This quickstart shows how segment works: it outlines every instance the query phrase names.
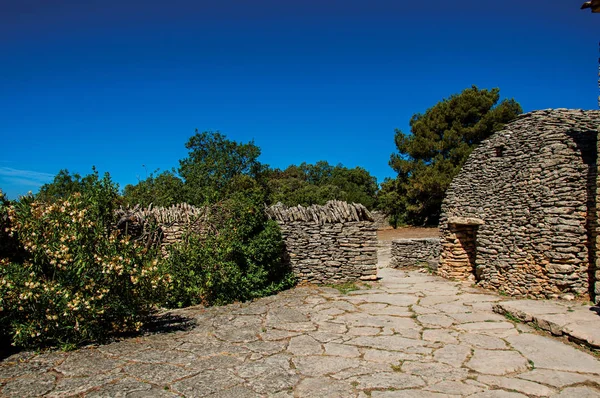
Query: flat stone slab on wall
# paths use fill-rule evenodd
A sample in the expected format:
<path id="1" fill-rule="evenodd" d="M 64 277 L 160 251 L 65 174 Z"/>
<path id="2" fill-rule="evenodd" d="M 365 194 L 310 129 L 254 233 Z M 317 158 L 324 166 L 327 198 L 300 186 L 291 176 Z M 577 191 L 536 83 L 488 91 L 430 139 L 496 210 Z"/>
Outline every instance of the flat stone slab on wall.
<path id="1" fill-rule="evenodd" d="M 420 239 L 398 239 L 392 241 L 390 267 L 395 268 L 419 266 L 422 263 L 426 262 L 430 266 L 436 267 L 439 259 L 441 246 L 440 238 L 424 238 Z"/>

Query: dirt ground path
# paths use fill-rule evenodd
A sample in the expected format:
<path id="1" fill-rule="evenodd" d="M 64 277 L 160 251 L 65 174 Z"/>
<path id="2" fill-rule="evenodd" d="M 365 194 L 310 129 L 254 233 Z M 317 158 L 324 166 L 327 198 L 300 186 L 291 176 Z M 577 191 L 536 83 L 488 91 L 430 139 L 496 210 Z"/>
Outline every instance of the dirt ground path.
<path id="1" fill-rule="evenodd" d="M 378 240 L 378 268 L 388 268 L 391 257 L 391 244 L 393 240 L 398 239 L 421 238 L 430 238 L 439 236 L 439 232 L 437 228 L 411 227 L 403 227 L 397 229 L 387 228 L 378 230 L 377 234 Z"/>
<path id="2" fill-rule="evenodd" d="M 378 236 L 378 240 L 386 241 L 390 241 L 396 239 L 421 238 L 430 238 L 439 236 L 439 231 L 437 227 L 402 227 L 395 229 L 390 228 L 382 229 L 378 230 L 377 234 Z"/>

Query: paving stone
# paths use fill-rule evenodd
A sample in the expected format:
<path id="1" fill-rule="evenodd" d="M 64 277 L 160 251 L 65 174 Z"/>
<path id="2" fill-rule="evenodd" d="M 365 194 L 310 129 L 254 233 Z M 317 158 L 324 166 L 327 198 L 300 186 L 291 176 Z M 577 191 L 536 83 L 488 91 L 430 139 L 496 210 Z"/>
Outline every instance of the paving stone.
<path id="1" fill-rule="evenodd" d="M 191 375 L 198 372 L 197 370 L 186 369 L 182 367 L 168 364 L 158 364 L 154 363 L 150 364 L 142 363 L 134 363 L 124 367 L 123 370 L 126 374 L 141 381 L 162 385 L 169 384 L 174 381 Z"/>
<path id="2" fill-rule="evenodd" d="M 463 333 L 458 336 L 460 341 L 468 345 L 475 347 L 482 348 L 490 350 L 506 350 L 508 347 L 505 341 L 497 337 L 482 334 L 472 333 Z"/>
<path id="3" fill-rule="evenodd" d="M 459 313 L 449 314 L 449 316 L 453 318 L 456 323 L 462 323 L 485 322 L 499 322 L 507 320 L 504 316 L 488 311 L 474 311 L 476 312 Z"/>
<path id="4" fill-rule="evenodd" d="M 600 397 L 600 389 L 596 389 L 591 387 L 585 386 L 581 386 L 577 387 L 568 387 L 563 390 L 559 393 L 553 396 L 559 398 L 596 398 Z"/>
<path id="5" fill-rule="evenodd" d="M 248 387 L 244 386 L 239 386 L 239 385 L 215 393 L 207 396 L 207 398 L 259 398 L 263 396 L 254 391 Z"/>
<path id="6" fill-rule="evenodd" d="M 244 345 L 244 347 L 255 353 L 260 353 L 264 355 L 270 355 L 275 354 L 281 352 L 285 350 L 287 346 L 287 341 L 283 340 L 273 341 L 265 341 L 259 340 L 261 341 L 255 341 Z"/>
<path id="7" fill-rule="evenodd" d="M 417 319 L 423 326 L 431 328 L 431 327 L 448 328 L 454 323 L 454 319 L 444 314 L 427 314 L 423 315 L 418 315 Z"/>
<path id="8" fill-rule="evenodd" d="M 422 331 L 422 339 L 426 341 L 435 342 L 445 343 L 450 344 L 457 344 L 458 340 L 456 336 L 458 333 L 452 330 L 442 329 L 427 329 Z"/>
<path id="9" fill-rule="evenodd" d="M 291 337 L 298 336 L 302 334 L 302 332 L 298 331 L 281 330 L 273 329 L 267 329 L 266 331 L 259 334 L 260 339 L 266 341 L 274 341 L 285 340 Z"/>
<path id="10" fill-rule="evenodd" d="M 136 352 L 121 357 L 121 359 L 138 362 L 149 363 L 170 363 L 180 365 L 189 365 L 197 360 L 198 356 L 189 351 L 169 350 L 156 350 L 151 349 L 147 350 Z M 197 351 L 203 353 L 209 353 L 208 355 L 225 350 L 227 348 L 219 345 L 217 349 L 213 350 L 211 348 L 215 347 L 208 344 L 206 346 L 192 345 L 182 345 L 182 347 L 187 347 L 187 349 Z M 206 347 L 206 352 L 201 348 Z"/>
<path id="11" fill-rule="evenodd" d="M 300 397 L 321 397 L 342 398 L 346 398 L 356 396 L 357 393 L 351 384 L 345 381 L 333 380 L 329 378 L 306 378 L 299 383 L 294 392 Z"/>
<path id="12" fill-rule="evenodd" d="M 592 374 L 582 374 L 544 369 L 535 369 L 528 372 L 518 375 L 519 378 L 536 382 L 552 386 L 557 388 L 561 388 L 572 385 L 582 383 L 594 383 L 600 385 L 600 377 Z"/>
<path id="13" fill-rule="evenodd" d="M 293 332 L 308 332 L 312 331 L 317 330 L 317 325 L 311 322 L 300 322 L 296 323 L 286 323 L 278 325 L 270 325 L 274 328 L 286 331 Z"/>
<path id="14" fill-rule="evenodd" d="M 54 367 L 66 358 L 66 355 L 62 353 L 53 353 L 38 355 L 24 355 L 28 353 L 20 353 L 20 355 L 14 355 L 6 359 L 0 363 L 0 382 L 4 379 L 9 379 L 21 376 L 44 373 Z"/>
<path id="15" fill-rule="evenodd" d="M 317 331 L 323 333 L 342 334 L 346 333 L 348 329 L 347 325 L 342 323 L 328 322 L 321 322 L 317 323 Z"/>
<path id="16" fill-rule="evenodd" d="M 502 330 L 506 330 L 506 329 L 510 330 L 514 329 L 514 325 L 509 322 L 501 321 L 503 322 L 477 322 L 462 324 L 458 325 L 457 328 L 467 331 L 481 331 L 498 330 L 498 329 Z"/>
<path id="17" fill-rule="evenodd" d="M 113 382 L 123 377 L 120 371 L 114 371 L 107 374 L 98 374 L 88 377 L 65 377 L 58 380 L 53 390 L 46 395 L 48 397 L 64 397 L 77 395 Z"/>
<path id="18" fill-rule="evenodd" d="M 421 354 L 410 354 L 401 352 L 389 351 L 374 349 L 362 349 L 363 353 L 363 359 L 367 361 L 390 364 L 398 365 L 400 361 L 410 360 L 417 361 L 422 360 L 426 357 Z"/>
<path id="19" fill-rule="evenodd" d="M 389 315 L 401 317 L 411 317 L 413 314 L 413 312 L 409 310 L 409 307 L 388 305 L 386 304 L 372 303 L 367 303 L 359 306 L 360 311 L 375 315 Z"/>
<path id="20" fill-rule="evenodd" d="M 465 313 L 470 312 L 473 310 L 468 306 L 466 306 L 461 303 L 455 302 L 450 302 L 452 303 L 437 304 L 431 307 L 442 312 L 446 314 L 450 314 Z"/>
<path id="21" fill-rule="evenodd" d="M 202 371 L 215 369 L 219 369 L 232 368 L 238 366 L 242 363 L 243 359 L 234 355 L 226 355 L 217 355 L 205 358 L 200 358 L 188 364 L 185 368 L 193 370 L 197 372 Z"/>
<path id="22" fill-rule="evenodd" d="M 351 345 L 335 343 L 328 343 L 324 345 L 326 355 L 336 356 L 343 357 L 351 358 L 360 356 L 360 353 L 357 347 Z"/>
<path id="23" fill-rule="evenodd" d="M 600 375 L 600 362 L 593 357 L 572 347 L 562 343 L 549 337 L 541 336 L 533 334 L 521 334 L 516 336 L 510 337 L 506 340 L 517 350 L 534 363 L 536 368 L 541 368 L 571 372 L 592 373 Z"/>
<path id="24" fill-rule="evenodd" d="M 83 349 L 72 353 L 59 365 L 55 367 L 55 370 L 66 376 L 88 376 L 101 373 L 105 373 L 119 367 L 124 364 L 124 361 L 117 359 L 110 359 L 104 356 L 100 351 L 93 349 Z"/>
<path id="25" fill-rule="evenodd" d="M 294 355 L 303 356 L 314 355 L 318 355 L 323 354 L 324 350 L 320 342 L 309 336 L 301 335 L 290 339 L 287 349 L 288 352 Z"/>
<path id="26" fill-rule="evenodd" d="M 515 392 L 510 392 L 502 390 L 491 390 L 488 391 L 477 393 L 469 396 L 469 398 L 525 398 L 528 396 Z"/>
<path id="27" fill-rule="evenodd" d="M 379 334 L 381 332 L 381 328 L 379 327 L 349 327 L 348 330 L 347 334 L 351 336 L 371 336 Z"/>
<path id="28" fill-rule="evenodd" d="M 48 393 L 52 390 L 56 379 L 54 375 L 47 373 L 41 374 L 33 374 L 24 376 L 4 383 L 4 385 L 1 390 L 2 395 L 9 397 L 21 398 L 34 397 L 38 397 Z"/>
<path id="29" fill-rule="evenodd" d="M 234 374 L 229 370 L 220 369 L 216 370 L 209 370 L 175 383 L 171 386 L 174 392 L 183 394 L 187 396 L 203 396 L 216 393 L 221 390 L 228 389 L 236 385 L 243 383 L 243 380 Z"/>
<path id="30" fill-rule="evenodd" d="M 426 390 L 447 394 L 449 395 L 466 396 L 480 392 L 488 389 L 484 386 L 478 386 L 466 383 L 461 381 L 447 381 L 445 380 L 426 387 Z"/>
<path id="31" fill-rule="evenodd" d="M 309 321 L 309 316 L 297 310 L 290 308 L 282 307 L 284 308 L 277 308 L 270 310 L 267 315 L 267 323 L 270 324 L 279 325 L 287 323 L 301 323 Z"/>
<path id="32" fill-rule="evenodd" d="M 336 318 L 335 323 L 342 323 L 354 327 L 387 327 L 395 330 L 408 329 L 417 330 L 421 327 L 411 318 L 406 318 L 382 315 L 374 315 L 362 313 L 353 313 L 349 314 L 345 314 Z"/>
<path id="33" fill-rule="evenodd" d="M 458 299 L 455 294 L 449 295 L 441 295 L 435 294 L 419 299 L 418 305 L 424 307 L 430 307 L 439 304 L 444 304 L 459 300 Z"/>
<path id="34" fill-rule="evenodd" d="M 367 290 L 366 294 L 359 296 L 354 296 L 351 301 L 357 303 L 382 303 L 396 306 L 405 307 L 412 305 L 417 303 L 418 298 L 413 295 L 393 294 L 383 293 L 379 293 L 369 294 Z"/>
<path id="35" fill-rule="evenodd" d="M 584 342 L 590 346 L 596 348 L 600 348 L 600 333 L 598 329 L 598 322 L 596 319 L 591 321 L 580 321 L 576 323 L 568 323 L 562 328 L 562 332 L 580 341 Z M 568 319 L 568 321 L 572 321 L 572 319 Z"/>
<path id="36" fill-rule="evenodd" d="M 418 315 L 421 314 L 438 314 L 439 312 L 440 311 L 432 308 L 426 307 L 419 305 L 414 305 L 410 307 L 411 312 Z"/>
<path id="37" fill-rule="evenodd" d="M 439 362 L 423 362 L 405 361 L 401 367 L 402 372 L 419 376 L 423 378 L 428 384 L 434 384 L 443 380 L 460 381 L 466 379 L 468 375 L 468 370 L 464 368 L 459 368 Z"/>
<path id="38" fill-rule="evenodd" d="M 149 392 L 154 387 L 150 384 L 141 382 L 132 378 L 127 377 L 114 382 L 115 383 L 105 385 L 98 389 L 87 394 L 86 396 L 90 398 L 122 398 L 138 393 L 146 394 L 146 396 L 150 396 Z"/>
<path id="39" fill-rule="evenodd" d="M 550 396 L 555 393 L 555 390 L 543 385 L 530 381 L 514 378 L 482 375 L 478 377 L 478 381 L 491 387 L 499 388 L 507 390 L 514 391 L 528 395 L 544 397 Z"/>
<path id="40" fill-rule="evenodd" d="M 326 332 L 314 331 L 306 334 L 321 343 L 338 342 L 342 342 L 349 338 L 342 334 Z"/>
<path id="41" fill-rule="evenodd" d="M 327 356 L 309 356 L 307 357 L 294 357 L 292 361 L 298 373 L 311 377 L 318 377 L 338 372 L 347 368 L 356 367 L 360 365 L 359 359 L 347 358 L 340 360 L 340 358 Z"/>
<path id="42" fill-rule="evenodd" d="M 447 364 L 456 367 L 460 367 L 471 354 L 471 348 L 467 346 L 461 345 L 455 345 L 449 344 L 439 349 L 434 352 L 434 357 L 435 361 Z"/>
<path id="43" fill-rule="evenodd" d="M 522 355 L 515 351 L 488 350 L 482 349 L 475 349 L 472 357 L 466 364 L 467 367 L 475 371 L 483 374 L 498 375 L 503 375 L 515 372 L 528 370 L 529 363 Z"/>
<path id="44" fill-rule="evenodd" d="M 364 336 L 356 337 L 348 341 L 348 344 L 369 348 L 373 348 L 378 349 L 394 351 L 401 351 L 411 353 L 430 353 L 431 349 L 424 347 L 426 343 L 420 340 L 406 338 L 396 335 L 389 336 Z"/>
<path id="45" fill-rule="evenodd" d="M 397 372 L 381 372 L 374 374 L 354 377 L 349 379 L 352 382 L 356 382 L 356 388 L 365 390 L 372 389 L 387 389 L 391 388 L 400 389 L 405 389 L 421 387 L 425 386 L 425 382 L 420 377 Z"/>
<path id="46" fill-rule="evenodd" d="M 417 397 L 422 398 L 446 398 L 459 397 L 456 395 L 451 395 L 446 393 L 442 393 L 432 392 L 420 390 L 414 390 L 410 389 L 408 390 L 386 391 L 371 391 L 371 397 L 376 398 L 413 398 Z"/>

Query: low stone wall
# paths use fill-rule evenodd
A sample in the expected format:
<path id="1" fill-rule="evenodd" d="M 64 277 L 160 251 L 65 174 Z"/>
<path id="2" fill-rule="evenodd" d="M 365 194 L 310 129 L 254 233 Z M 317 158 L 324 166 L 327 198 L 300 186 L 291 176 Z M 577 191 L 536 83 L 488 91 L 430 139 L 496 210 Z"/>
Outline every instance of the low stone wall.
<path id="1" fill-rule="evenodd" d="M 325 205 L 308 207 L 298 206 L 289 208 L 282 205 L 277 205 L 267 209 L 267 214 L 280 225 L 285 243 L 287 261 L 300 281 L 315 283 L 341 283 L 362 280 L 375 280 L 377 272 L 377 243 L 376 228 L 371 215 L 363 205 L 332 201 Z"/>
<path id="2" fill-rule="evenodd" d="M 150 206 L 146 208 L 135 207 L 131 208 L 122 208 L 117 211 L 119 219 L 117 226 L 122 232 L 131 236 L 135 239 L 143 240 L 148 245 L 158 245 L 163 256 L 167 256 L 169 246 L 182 240 L 184 233 L 191 231 L 200 235 L 205 235 L 210 228 L 207 221 L 214 209 L 208 208 L 201 208 L 182 203 L 167 208 Z"/>
<path id="3" fill-rule="evenodd" d="M 430 264 L 436 264 L 439 259 L 441 246 L 440 238 L 423 238 L 421 239 L 399 239 L 392 241 L 390 267 L 395 268 L 418 266 L 420 262 L 426 262 Z"/>
<path id="4" fill-rule="evenodd" d="M 284 258 L 300 281 L 319 283 L 341 283 L 362 280 L 376 280 L 377 268 L 377 244 L 376 227 L 371 214 L 363 205 L 332 201 L 323 206 L 302 207 L 298 206 L 289 208 L 279 204 L 265 209 L 266 215 L 280 224 L 285 244 Z M 207 221 L 216 209 L 194 207 L 186 204 L 181 204 L 169 208 L 123 209 L 118 211 L 119 220 L 118 227 L 136 239 L 143 240 L 148 245 L 155 244 L 160 246 L 163 256 L 168 254 L 167 246 L 181 240 L 184 233 L 190 230 L 201 235 L 208 233 L 211 228 Z"/>

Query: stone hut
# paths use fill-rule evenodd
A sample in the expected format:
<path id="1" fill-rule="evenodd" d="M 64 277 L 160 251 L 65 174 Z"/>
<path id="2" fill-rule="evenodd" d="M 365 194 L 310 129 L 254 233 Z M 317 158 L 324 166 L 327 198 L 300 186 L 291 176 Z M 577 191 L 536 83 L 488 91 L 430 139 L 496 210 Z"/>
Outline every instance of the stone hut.
<path id="1" fill-rule="evenodd" d="M 438 273 L 449 278 L 473 280 L 480 286 L 499 290 L 511 295 L 549 298 L 600 295 L 596 261 L 598 231 L 597 210 L 598 185 L 597 181 L 598 129 L 600 125 L 600 111 L 556 109 L 539 111 L 524 114 L 484 141 L 474 150 L 446 193 L 440 223 L 442 249 Z"/>

